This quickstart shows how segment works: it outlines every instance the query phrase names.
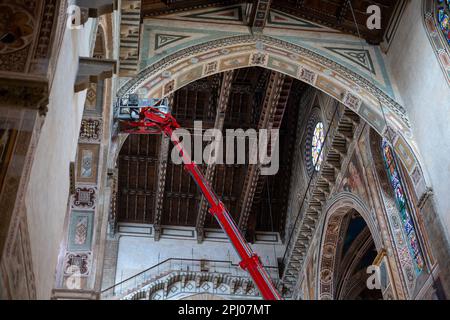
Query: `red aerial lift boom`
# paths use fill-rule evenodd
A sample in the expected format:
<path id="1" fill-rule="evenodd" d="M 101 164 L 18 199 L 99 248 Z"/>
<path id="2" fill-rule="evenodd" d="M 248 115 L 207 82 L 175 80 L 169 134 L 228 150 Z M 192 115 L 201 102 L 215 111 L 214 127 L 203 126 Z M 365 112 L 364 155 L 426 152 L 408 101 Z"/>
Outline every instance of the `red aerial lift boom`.
<path id="1" fill-rule="evenodd" d="M 162 133 L 169 137 L 182 158 L 185 170 L 191 175 L 202 192 L 210 207 L 209 211 L 217 220 L 227 235 L 241 259 L 240 266 L 249 273 L 264 299 L 269 300 L 281 300 L 281 297 L 271 280 L 263 266 L 258 255 L 254 253 L 242 235 L 222 202 L 207 183 L 195 162 L 191 161 L 190 155 L 186 153 L 175 131 L 180 127 L 175 118 L 169 113 L 168 106 L 160 102 L 149 106 L 126 109 L 130 117 L 119 117 L 121 126 L 121 132 L 133 134 L 153 134 Z M 163 101 L 156 99 L 150 99 L 152 100 Z"/>

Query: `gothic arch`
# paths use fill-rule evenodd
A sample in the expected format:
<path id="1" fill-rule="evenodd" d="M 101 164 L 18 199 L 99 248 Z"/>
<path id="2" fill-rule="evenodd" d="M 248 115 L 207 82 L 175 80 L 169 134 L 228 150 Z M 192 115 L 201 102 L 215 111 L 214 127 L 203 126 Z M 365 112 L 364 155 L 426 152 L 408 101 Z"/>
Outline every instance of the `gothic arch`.
<path id="1" fill-rule="evenodd" d="M 266 68 L 283 73 L 307 83 L 341 102 L 360 116 L 380 134 L 385 135 L 388 129 L 384 121 L 384 117 L 388 124 L 394 146 L 401 159 L 412 172 L 417 168 L 421 171 L 417 155 L 419 154 L 413 140 L 409 121 L 404 108 L 370 81 L 338 63 L 303 47 L 267 36 L 258 35 L 237 36 L 211 41 L 180 50 L 143 69 L 136 77 L 130 80 L 122 86 L 117 95 L 121 97 L 127 94 L 138 93 L 148 97 L 167 97 L 178 89 L 194 81 L 223 71 L 255 66 Z M 385 116 L 379 111 L 382 103 Z"/>
<path id="2" fill-rule="evenodd" d="M 382 248 L 382 241 L 381 236 L 378 231 L 377 225 L 373 215 L 359 197 L 351 193 L 343 192 L 330 199 L 325 209 L 323 221 L 320 225 L 322 225 L 320 247 L 319 256 L 321 257 L 319 261 L 318 270 L 319 281 L 318 282 L 318 298 L 322 300 L 330 300 L 334 298 L 334 291 L 335 283 L 334 279 L 336 254 L 340 236 L 343 219 L 347 214 L 353 210 L 357 212 L 363 218 L 367 225 L 374 242 L 376 250 L 380 252 Z"/>
<path id="3" fill-rule="evenodd" d="M 340 273 L 341 277 L 334 280 L 337 282 L 336 295 L 336 299 L 340 300 L 349 299 L 353 299 L 360 289 L 365 286 L 365 281 L 361 281 L 366 274 L 365 270 L 361 270 L 356 274 L 359 276 L 354 277 L 354 272 L 357 271 L 358 264 L 360 263 L 362 255 L 369 250 L 371 245 L 373 245 L 373 240 L 369 231 L 366 227 L 353 242 L 348 250 L 348 252 L 345 256 L 340 267 L 336 275 Z M 358 291 L 352 294 L 351 291 Z"/>
<path id="4" fill-rule="evenodd" d="M 98 28 L 101 29 L 101 33 L 102 31 L 104 37 L 103 40 L 104 41 L 105 57 L 107 59 L 113 59 L 114 42 L 113 37 L 113 27 L 112 16 L 113 15 L 110 14 L 106 15 L 102 15 L 98 20 Z"/>

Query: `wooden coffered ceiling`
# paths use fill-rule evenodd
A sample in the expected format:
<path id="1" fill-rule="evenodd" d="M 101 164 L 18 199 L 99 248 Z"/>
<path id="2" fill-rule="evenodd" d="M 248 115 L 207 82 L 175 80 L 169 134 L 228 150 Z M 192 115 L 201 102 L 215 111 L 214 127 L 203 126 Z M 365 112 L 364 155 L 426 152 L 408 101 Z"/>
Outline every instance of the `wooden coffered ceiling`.
<path id="1" fill-rule="evenodd" d="M 249 4 L 254 3 L 258 5 L 268 3 L 270 7 L 289 14 L 325 25 L 347 33 L 358 35 L 358 29 L 362 37 L 372 44 L 378 44 L 382 41 L 384 32 L 393 13 L 397 2 L 396 0 L 350 0 L 353 7 L 358 28 L 355 25 L 353 15 L 348 0 L 267 0 L 263 1 L 225 0 L 142 0 L 142 9 L 141 16 L 145 17 L 158 16 L 175 12 L 191 10 L 208 7 L 230 5 L 238 3 L 245 3 Z M 382 30 L 369 30 L 365 24 L 369 16 L 366 11 L 370 5 L 376 5 L 380 7 L 382 19 Z M 255 19 L 254 16 L 262 12 L 253 10 L 247 20 L 249 24 L 253 24 Z"/>
<path id="2" fill-rule="evenodd" d="M 214 166 L 201 165 L 201 169 L 241 229 L 247 233 L 248 240 L 252 240 L 255 231 L 277 231 L 283 233 L 289 189 L 292 155 L 294 149 L 299 101 L 307 85 L 294 79 L 266 69 L 253 67 L 227 72 L 196 81 L 176 91 L 173 97 L 172 112 L 182 127 L 192 131 L 195 120 L 201 120 L 203 129 L 218 127 L 223 133 L 227 129 L 280 128 L 280 169 L 275 176 L 260 176 L 257 166 L 248 164 L 236 165 L 218 164 Z M 153 223 L 156 229 L 161 225 L 172 225 L 196 227 L 201 241 L 204 228 L 219 228 L 218 224 L 207 212 L 207 206 L 193 179 L 183 170 L 182 166 L 172 163 L 170 156 L 172 146 L 158 135 L 130 135 L 121 150 L 118 161 L 119 171 L 118 200 L 118 222 Z"/>

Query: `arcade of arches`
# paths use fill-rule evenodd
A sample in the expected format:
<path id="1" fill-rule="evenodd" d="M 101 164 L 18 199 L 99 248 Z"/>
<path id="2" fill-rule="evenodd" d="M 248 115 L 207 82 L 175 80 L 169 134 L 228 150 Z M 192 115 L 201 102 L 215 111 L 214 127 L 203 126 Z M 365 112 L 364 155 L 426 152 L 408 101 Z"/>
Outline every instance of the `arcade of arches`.
<path id="1" fill-rule="evenodd" d="M 170 139 L 160 134 L 130 134 L 123 131 L 124 106 L 134 99 L 165 98 L 180 126 L 206 149 L 212 128 L 223 133 L 223 148 L 213 150 L 232 162 L 195 161 L 260 259 L 284 299 L 321 300 L 442 299 L 450 298 L 450 199 L 447 194 L 450 171 L 449 121 L 450 75 L 450 7 L 443 1 L 322 1 L 260 0 L 250 1 L 66 0 L 0 0 L 0 299 L 129 299 L 133 300 L 198 299 L 262 299 L 250 276 L 239 267 L 239 259 L 221 228 L 209 212 L 209 205 L 193 180 L 174 159 Z M 270 153 L 274 174 L 264 174 L 268 165 L 250 162 L 251 154 L 240 161 L 224 146 L 234 139 L 224 133 L 278 130 Z M 382 27 L 371 31 L 367 25 L 366 3 L 381 6 Z"/>

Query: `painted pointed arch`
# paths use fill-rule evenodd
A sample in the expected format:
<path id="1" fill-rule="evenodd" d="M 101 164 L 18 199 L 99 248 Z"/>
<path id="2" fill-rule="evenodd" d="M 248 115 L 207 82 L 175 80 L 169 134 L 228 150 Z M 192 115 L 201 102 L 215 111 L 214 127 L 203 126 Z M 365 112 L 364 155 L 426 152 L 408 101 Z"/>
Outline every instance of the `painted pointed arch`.
<path id="1" fill-rule="evenodd" d="M 418 152 L 413 140 L 409 120 L 405 109 L 396 101 L 371 81 L 337 62 L 306 48 L 278 39 L 262 35 L 246 35 L 219 39 L 196 45 L 180 50 L 150 65 L 141 71 L 137 77 L 124 84 L 118 93 L 119 97 L 132 93 L 138 93 L 145 97 L 166 97 L 178 89 L 194 81 L 211 75 L 229 70 L 254 66 L 258 66 L 283 73 L 303 81 L 335 98 L 360 116 L 380 134 L 384 137 L 389 129 L 396 150 L 411 174 L 419 165 Z"/>
<path id="2" fill-rule="evenodd" d="M 365 204 L 359 197 L 352 193 L 346 192 L 341 192 L 331 199 L 324 210 L 323 221 L 320 225 L 322 225 L 320 245 L 320 257 L 318 267 L 318 298 L 321 300 L 330 300 L 335 298 L 334 293 L 336 284 L 334 275 L 335 273 L 338 243 L 342 232 L 343 221 L 344 217 L 353 211 L 357 212 L 364 220 L 368 228 L 377 252 L 381 252 L 383 248 L 383 244 L 381 236 L 377 228 L 377 223 L 374 216 L 370 211 Z"/>

